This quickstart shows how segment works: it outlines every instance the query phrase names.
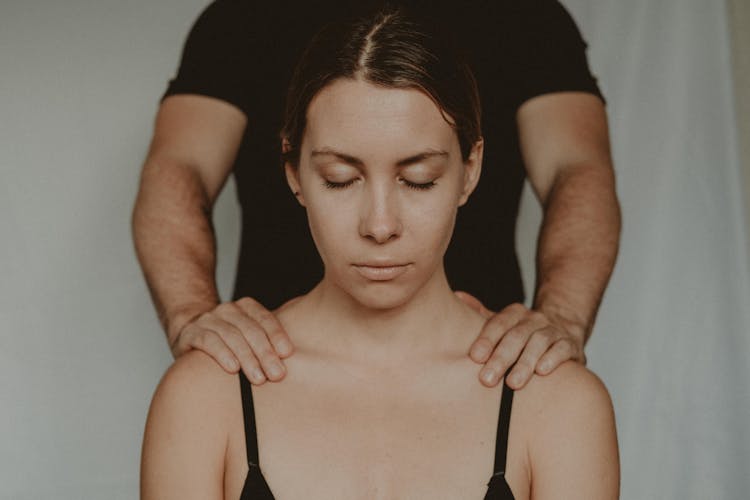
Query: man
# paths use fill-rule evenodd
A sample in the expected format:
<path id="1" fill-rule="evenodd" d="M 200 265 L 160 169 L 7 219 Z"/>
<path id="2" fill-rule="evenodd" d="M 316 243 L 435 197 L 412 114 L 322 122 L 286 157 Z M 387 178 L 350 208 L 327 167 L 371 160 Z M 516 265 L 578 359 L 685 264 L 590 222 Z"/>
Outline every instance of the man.
<path id="1" fill-rule="evenodd" d="M 196 347 L 212 355 L 229 372 L 243 369 L 254 383 L 284 378 L 283 359 L 294 350 L 280 324 L 269 310 L 310 289 L 323 274 L 301 210 L 288 192 L 280 167 L 279 130 L 286 88 L 295 63 L 309 39 L 326 21 L 372 7 L 379 0 L 369 0 L 351 5 L 344 1 L 263 3 L 237 0 L 217 0 L 204 11 L 188 37 L 178 75 L 170 84 L 158 112 L 152 144 L 142 171 L 141 184 L 133 215 L 134 240 L 141 265 L 174 356 Z M 461 296 L 489 318 L 469 355 L 484 366 L 479 379 L 488 386 L 494 386 L 513 363 L 507 384 L 518 390 L 535 373 L 546 374 L 567 359 L 585 362 L 584 348 L 617 253 L 620 223 L 603 100 L 586 62 L 585 45 L 573 21 L 559 3 L 553 0 L 442 2 L 403 0 L 396 2 L 437 20 L 466 49 L 475 71 L 482 99 L 485 152 L 482 181 L 470 203 L 459 211 L 454 240 L 445 259 L 450 285 L 470 293 Z M 243 236 L 233 301 L 220 303 L 214 279 L 215 249 L 210 210 L 230 172 L 234 172 L 243 219 Z M 523 293 L 513 242 L 518 203 L 525 173 L 545 211 L 537 250 L 537 281 L 532 310 L 522 305 Z"/>

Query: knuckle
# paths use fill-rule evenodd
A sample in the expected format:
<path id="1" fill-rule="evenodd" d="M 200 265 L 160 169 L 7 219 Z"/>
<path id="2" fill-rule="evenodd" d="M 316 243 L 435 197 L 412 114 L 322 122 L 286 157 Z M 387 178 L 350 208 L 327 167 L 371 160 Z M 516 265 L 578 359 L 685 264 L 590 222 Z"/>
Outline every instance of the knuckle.
<path id="1" fill-rule="evenodd" d="M 560 339 L 554 330 L 546 328 L 542 328 L 533 332 L 530 342 L 534 342 L 540 344 L 546 344 L 548 345 Z"/>
<path id="2" fill-rule="evenodd" d="M 545 315 L 542 313 L 538 311 L 530 311 L 529 314 L 529 318 L 533 321 L 537 323 L 547 323 L 547 319 Z"/>
<path id="3" fill-rule="evenodd" d="M 229 303 L 221 303 L 213 310 L 216 315 L 220 315 L 223 316 L 230 312 L 234 309 L 233 304 Z"/>
<path id="4" fill-rule="evenodd" d="M 240 323 L 234 322 L 236 323 L 229 323 L 226 329 L 228 334 L 231 334 L 234 338 L 240 339 L 244 337 L 245 330 L 247 329 L 244 323 Z"/>
<path id="5" fill-rule="evenodd" d="M 250 347 L 242 334 L 234 330 L 230 332 L 223 336 L 223 341 L 236 353 L 245 353 L 250 351 Z"/>
<path id="6" fill-rule="evenodd" d="M 275 317 L 272 313 L 265 309 L 256 311 L 253 316 L 256 321 L 260 323 L 269 323 L 275 321 Z"/>
<path id="7" fill-rule="evenodd" d="M 525 344 L 527 340 L 533 332 L 530 331 L 528 327 L 523 326 L 519 326 L 511 329 L 507 332 L 506 337 L 507 341 L 515 345 Z"/>
<path id="8" fill-rule="evenodd" d="M 187 338 L 192 336 L 196 330 L 200 330 L 200 327 L 195 323 L 188 323 L 179 331 L 178 336 L 178 340 L 183 341 Z"/>
<path id="9" fill-rule="evenodd" d="M 256 306 L 259 303 L 250 297 L 242 297 L 235 302 L 240 306 L 251 308 Z"/>
<path id="10" fill-rule="evenodd" d="M 490 328 L 485 328 L 482 335 L 486 338 L 491 338 L 496 340 L 504 336 L 516 323 L 510 318 L 501 314 L 498 314 L 489 319 L 491 326 Z"/>
<path id="11" fill-rule="evenodd" d="M 202 350 L 207 348 L 209 343 L 207 330 L 200 330 L 189 336 L 191 337 L 188 340 L 189 345 Z"/>
<path id="12" fill-rule="evenodd" d="M 214 316 L 213 310 L 202 313 L 194 319 L 194 320 L 187 324 L 186 329 L 193 326 L 200 326 L 204 325 L 211 320 Z"/>
<path id="13" fill-rule="evenodd" d="M 565 336 L 561 336 L 557 338 L 556 337 L 555 342 L 558 346 L 559 344 L 559 348 L 572 351 L 576 351 L 576 345 L 570 337 Z"/>
<path id="14" fill-rule="evenodd" d="M 247 320 L 249 321 L 244 321 L 239 329 L 239 330 L 248 342 L 256 342 L 266 337 L 263 330 L 258 323 L 251 319 Z"/>
<path id="15" fill-rule="evenodd" d="M 522 314 L 528 312 L 528 310 L 525 305 L 524 305 L 520 303 L 515 303 L 508 306 L 512 313 L 513 312 L 517 314 Z"/>
<path id="16" fill-rule="evenodd" d="M 580 359 L 576 350 L 563 344 L 558 342 L 553 347 L 550 351 L 550 357 L 551 357 L 559 362 L 569 359 Z"/>

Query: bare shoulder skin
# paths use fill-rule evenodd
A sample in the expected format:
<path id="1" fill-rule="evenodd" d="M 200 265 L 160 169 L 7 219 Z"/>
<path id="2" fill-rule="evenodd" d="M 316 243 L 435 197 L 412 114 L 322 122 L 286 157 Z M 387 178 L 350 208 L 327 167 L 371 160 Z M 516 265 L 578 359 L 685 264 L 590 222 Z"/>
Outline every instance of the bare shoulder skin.
<path id="1" fill-rule="evenodd" d="M 617 499 L 619 494 L 619 460 L 613 406 L 606 387 L 596 375 L 579 363 L 567 361 L 549 375 L 533 377 L 524 389 L 516 392 L 511 423 L 511 436 L 515 431 L 523 442 L 529 457 L 530 471 L 530 499 Z"/>
<path id="2" fill-rule="evenodd" d="M 201 351 L 193 350 L 178 358 L 164 375 L 154 395 L 146 424 L 141 461 L 141 496 L 142 500 L 197 499 L 217 499 L 238 498 L 247 468 L 245 463 L 227 460 L 227 456 L 237 455 L 235 448 L 241 445 L 244 454 L 241 402 L 238 377 L 227 373 L 211 358 Z"/>

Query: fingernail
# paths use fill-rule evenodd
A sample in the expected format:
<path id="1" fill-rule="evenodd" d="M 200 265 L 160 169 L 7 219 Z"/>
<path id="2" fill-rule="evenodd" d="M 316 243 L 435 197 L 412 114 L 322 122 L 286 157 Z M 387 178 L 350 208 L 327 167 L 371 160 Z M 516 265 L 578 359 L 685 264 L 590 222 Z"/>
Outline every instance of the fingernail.
<path id="1" fill-rule="evenodd" d="M 283 372 L 283 370 L 280 364 L 276 363 L 272 363 L 268 368 L 268 373 L 271 378 L 278 378 L 282 376 Z"/>
<path id="2" fill-rule="evenodd" d="M 224 365 L 228 367 L 231 370 L 236 370 L 239 368 L 237 364 L 237 361 L 233 358 L 228 357 L 224 357 L 223 360 Z"/>
<path id="3" fill-rule="evenodd" d="M 281 355 L 287 355 L 291 353 L 292 347 L 290 343 L 285 340 L 281 340 L 277 342 L 276 351 Z"/>
<path id="4" fill-rule="evenodd" d="M 264 381 L 265 380 L 265 376 L 262 371 L 258 368 L 256 368 L 251 371 L 251 376 L 253 380 L 254 381 L 259 383 Z"/>
<path id="5" fill-rule="evenodd" d="M 474 347 L 473 352 L 473 356 L 474 358 L 483 359 L 488 355 L 489 351 L 489 349 L 484 345 L 478 345 Z"/>
<path id="6" fill-rule="evenodd" d="M 485 370 L 481 375 L 482 380 L 488 384 L 492 384 L 494 381 L 495 377 L 495 373 L 491 370 Z"/>
<path id="7" fill-rule="evenodd" d="M 549 371 L 550 367 L 550 363 L 549 362 L 545 362 L 540 365 L 540 370 L 545 373 Z"/>
<path id="8" fill-rule="evenodd" d="M 515 374 L 510 377 L 510 380 L 511 384 L 517 386 L 521 384 L 523 378 L 521 374 Z"/>

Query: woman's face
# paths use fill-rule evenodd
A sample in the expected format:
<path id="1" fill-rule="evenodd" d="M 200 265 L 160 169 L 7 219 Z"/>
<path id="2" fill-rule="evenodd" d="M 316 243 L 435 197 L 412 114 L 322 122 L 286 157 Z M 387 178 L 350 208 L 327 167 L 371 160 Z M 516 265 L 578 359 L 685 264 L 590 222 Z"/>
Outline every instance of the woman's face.
<path id="1" fill-rule="evenodd" d="M 441 278 L 443 257 L 452 235 L 457 208 L 466 202 L 478 179 L 481 166 L 482 142 L 476 144 L 468 161 L 462 159 L 457 135 L 430 98 L 419 90 L 384 88 L 359 80 L 339 79 L 322 89 L 312 100 L 307 110 L 307 123 L 300 148 L 299 168 L 286 165 L 287 178 L 300 203 L 306 207 L 312 235 L 325 267 L 325 280 L 347 293 L 364 306 L 381 309 L 396 307 L 406 302 L 426 285 Z"/>

